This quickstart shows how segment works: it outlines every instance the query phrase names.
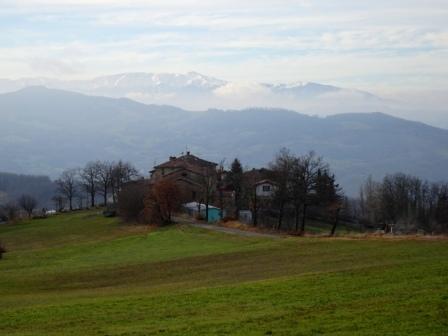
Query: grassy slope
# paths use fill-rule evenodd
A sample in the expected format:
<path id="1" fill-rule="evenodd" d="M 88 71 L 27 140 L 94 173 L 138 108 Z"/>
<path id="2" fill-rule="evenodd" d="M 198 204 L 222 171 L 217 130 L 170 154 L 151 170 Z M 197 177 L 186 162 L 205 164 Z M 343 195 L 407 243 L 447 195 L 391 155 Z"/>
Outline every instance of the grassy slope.
<path id="1" fill-rule="evenodd" d="M 0 227 L 0 238 L 10 251 L 0 263 L 0 330 L 2 335 L 139 335 L 166 334 L 309 335 L 329 334 L 336 335 L 445 335 L 448 328 L 448 243 L 444 241 L 399 241 L 290 238 L 276 240 L 239 237 L 180 226 L 151 231 L 147 228 L 120 225 L 117 219 L 105 219 L 92 212 L 82 212 L 17 225 Z"/>

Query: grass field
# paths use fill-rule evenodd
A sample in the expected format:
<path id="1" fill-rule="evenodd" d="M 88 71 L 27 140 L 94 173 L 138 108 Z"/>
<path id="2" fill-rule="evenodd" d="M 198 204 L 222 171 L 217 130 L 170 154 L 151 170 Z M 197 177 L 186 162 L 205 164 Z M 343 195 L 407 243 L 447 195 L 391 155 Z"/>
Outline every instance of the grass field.
<path id="1" fill-rule="evenodd" d="M 0 226 L 0 239 L 9 251 L 0 262 L 0 335 L 265 335 L 448 335 L 448 241 L 442 240 L 371 240 L 308 238 L 284 238 L 278 239 L 243 237 L 183 226 L 175 226 L 159 229 L 121 224 L 118 219 L 102 217 L 94 212 L 79 212 L 19 224 Z"/>

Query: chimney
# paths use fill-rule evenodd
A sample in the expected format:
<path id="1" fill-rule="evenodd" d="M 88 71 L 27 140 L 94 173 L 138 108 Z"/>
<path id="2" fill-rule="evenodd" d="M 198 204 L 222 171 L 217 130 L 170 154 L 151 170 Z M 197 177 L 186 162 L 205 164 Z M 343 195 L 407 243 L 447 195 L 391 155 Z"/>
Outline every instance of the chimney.
<path id="1" fill-rule="evenodd" d="M 189 155 L 190 155 L 190 151 L 187 151 L 186 154 Z"/>

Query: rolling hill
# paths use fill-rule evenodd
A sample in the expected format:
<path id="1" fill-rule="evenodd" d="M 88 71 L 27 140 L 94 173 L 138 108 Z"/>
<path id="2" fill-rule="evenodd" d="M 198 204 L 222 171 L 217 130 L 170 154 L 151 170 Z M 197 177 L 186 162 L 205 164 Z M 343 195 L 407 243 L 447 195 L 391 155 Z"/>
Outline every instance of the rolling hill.
<path id="1" fill-rule="evenodd" d="M 267 164 L 281 147 L 287 147 L 298 154 L 314 150 L 328 161 L 348 194 L 355 194 L 361 182 L 369 175 L 380 178 L 385 174 L 400 171 L 432 180 L 447 179 L 448 155 L 448 130 L 438 128 L 389 116 L 381 113 L 361 113 L 343 114 L 320 118 L 281 109 L 213 110 L 194 112 L 170 106 L 158 105 L 146 105 L 124 98 L 119 99 L 93 96 L 41 87 L 30 87 L 19 91 L 0 95 L 0 171 L 56 176 L 65 168 L 80 166 L 91 160 L 109 160 L 124 159 L 133 162 L 145 174 L 154 164 L 188 149 L 193 153 L 218 162 L 225 158 L 227 163 L 238 156 L 246 166 L 258 166 Z"/>
<path id="2" fill-rule="evenodd" d="M 158 228 L 123 224 L 116 218 L 105 218 L 94 211 L 69 213 L 21 223 L 0 225 L 0 238 L 8 251 L 0 261 L 0 331 L 9 336 L 42 335 L 112 335 L 309 335 L 445 335 L 447 324 L 447 288 L 448 252 L 446 239 L 383 239 L 273 238 L 245 237 L 199 229 L 186 224 Z"/>

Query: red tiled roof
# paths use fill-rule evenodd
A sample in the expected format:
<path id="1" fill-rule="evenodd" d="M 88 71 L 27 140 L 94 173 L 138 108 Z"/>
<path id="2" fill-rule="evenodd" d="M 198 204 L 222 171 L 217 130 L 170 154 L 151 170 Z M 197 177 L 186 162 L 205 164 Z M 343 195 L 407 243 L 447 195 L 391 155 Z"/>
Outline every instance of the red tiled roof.
<path id="1" fill-rule="evenodd" d="M 194 170 L 198 168 L 214 168 L 218 165 L 216 163 L 204 160 L 191 154 L 187 154 L 179 157 L 171 157 L 170 160 L 163 163 L 154 167 L 155 169 L 162 168 L 182 168 Z"/>
<path id="2" fill-rule="evenodd" d="M 272 181 L 267 179 L 263 180 L 262 180 L 255 183 L 255 185 L 265 184 L 269 184 L 273 185 L 276 184 Z"/>

